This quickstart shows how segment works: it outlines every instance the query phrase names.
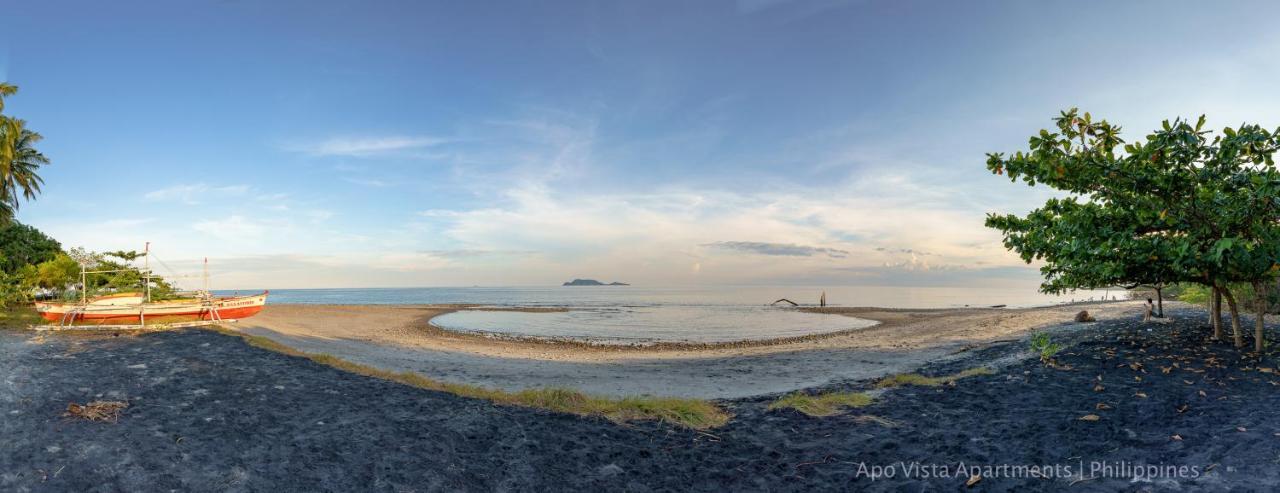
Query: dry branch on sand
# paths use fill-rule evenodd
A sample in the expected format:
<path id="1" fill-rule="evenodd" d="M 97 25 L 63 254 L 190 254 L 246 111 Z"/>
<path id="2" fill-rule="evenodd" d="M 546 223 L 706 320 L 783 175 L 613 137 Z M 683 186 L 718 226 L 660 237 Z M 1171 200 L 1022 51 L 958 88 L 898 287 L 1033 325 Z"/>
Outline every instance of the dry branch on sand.
<path id="1" fill-rule="evenodd" d="M 128 407 L 127 402 L 113 401 L 94 401 L 84 405 L 73 403 L 69 403 L 66 412 L 63 416 L 80 418 L 90 421 L 105 421 L 116 422 L 122 410 Z"/>

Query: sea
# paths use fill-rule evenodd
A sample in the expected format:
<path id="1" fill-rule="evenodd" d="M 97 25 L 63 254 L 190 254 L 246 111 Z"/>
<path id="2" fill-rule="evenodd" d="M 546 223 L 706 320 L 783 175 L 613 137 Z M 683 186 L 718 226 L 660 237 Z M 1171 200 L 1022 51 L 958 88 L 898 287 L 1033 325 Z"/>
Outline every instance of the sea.
<path id="1" fill-rule="evenodd" d="M 1028 307 L 1125 296 L 1122 290 L 1098 291 L 1080 291 L 1062 296 L 1043 295 L 1030 288 L 864 286 L 724 286 L 704 287 L 598 286 L 549 286 L 545 287 L 465 287 L 270 289 L 269 303 L 332 304 L 476 304 L 500 306 L 564 307 L 675 306 L 764 306 L 784 298 L 802 305 L 816 305 L 824 292 L 829 306 L 883 307 L 888 308 L 945 308 L 993 306 Z M 261 290 L 220 290 L 218 294 L 244 294 Z"/>
<path id="2" fill-rule="evenodd" d="M 551 287 L 452 287 L 271 290 L 267 303 L 322 304 L 471 304 L 498 307 L 564 307 L 570 310 L 551 312 L 523 312 L 480 310 L 465 310 L 442 315 L 431 320 L 436 325 L 454 331 L 538 338 L 578 340 L 596 344 L 649 344 L 660 342 L 712 343 L 774 339 L 852 330 L 875 325 L 872 321 L 839 315 L 819 314 L 790 310 L 786 299 L 801 305 L 816 306 L 824 293 L 828 306 L 886 307 L 891 308 L 1028 307 L 1125 296 L 1121 291 L 1093 291 L 1064 296 L 1048 296 L 1029 289 L 929 287 L 883 287 L 861 286 L 822 287 L 772 286 L 695 287 L 591 286 L 555 286 Z M 243 294 L 247 291 L 222 291 L 217 294 Z"/>

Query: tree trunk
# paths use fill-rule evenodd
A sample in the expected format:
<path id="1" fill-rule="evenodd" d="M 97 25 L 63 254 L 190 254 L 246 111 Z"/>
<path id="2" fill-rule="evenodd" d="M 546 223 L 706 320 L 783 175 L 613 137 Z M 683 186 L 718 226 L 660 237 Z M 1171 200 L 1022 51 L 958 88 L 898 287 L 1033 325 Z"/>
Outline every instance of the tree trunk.
<path id="1" fill-rule="evenodd" d="M 1157 311 L 1156 318 L 1164 318 L 1163 314 L 1163 310 L 1162 287 L 1156 287 L 1157 301 Z"/>
<path id="2" fill-rule="evenodd" d="M 1211 320 L 1213 328 L 1213 338 L 1219 341 L 1223 339 L 1223 333 L 1221 320 L 1222 296 L 1221 290 L 1216 286 L 1212 288 L 1211 309 Z"/>
<path id="3" fill-rule="evenodd" d="M 1237 303 L 1229 289 L 1224 287 L 1222 290 L 1223 297 L 1226 299 L 1230 313 L 1233 332 L 1233 342 L 1235 347 L 1240 348 L 1244 347 L 1241 330 Z"/>
<path id="4" fill-rule="evenodd" d="M 1257 312 L 1255 322 L 1255 352 L 1262 353 L 1265 344 L 1264 337 L 1264 328 L 1265 324 L 1264 317 L 1268 307 L 1267 298 L 1267 283 L 1263 282 L 1255 282 L 1254 284 L 1256 307 Z"/>

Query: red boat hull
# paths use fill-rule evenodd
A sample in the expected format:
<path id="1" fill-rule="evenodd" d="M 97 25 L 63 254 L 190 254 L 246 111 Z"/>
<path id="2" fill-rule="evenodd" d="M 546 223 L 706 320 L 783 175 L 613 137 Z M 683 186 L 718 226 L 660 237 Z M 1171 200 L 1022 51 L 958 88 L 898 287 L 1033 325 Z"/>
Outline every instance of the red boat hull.
<path id="1" fill-rule="evenodd" d="M 91 314 L 76 314 L 74 320 L 69 321 L 84 323 L 109 324 L 137 324 L 142 322 L 141 317 L 135 313 L 130 315 L 114 314 Z M 148 323 L 161 323 L 185 321 L 213 320 L 213 314 L 208 310 L 199 310 L 201 311 L 150 316 L 145 317 Z M 218 309 L 218 319 L 241 319 L 253 316 L 260 312 L 265 306 L 260 305 L 251 307 Z M 62 314 L 49 312 L 40 313 L 43 319 L 53 322 L 63 322 Z"/>
<path id="2" fill-rule="evenodd" d="M 264 308 L 268 292 L 255 295 L 223 298 L 212 301 L 217 313 L 209 306 L 209 302 L 202 302 L 198 299 L 176 300 L 142 304 L 140 295 L 130 294 L 103 297 L 92 300 L 88 305 L 67 303 L 37 303 L 37 310 L 42 318 L 51 322 L 103 325 L 119 325 L 154 324 L 199 321 L 243 319 L 257 314 Z"/>

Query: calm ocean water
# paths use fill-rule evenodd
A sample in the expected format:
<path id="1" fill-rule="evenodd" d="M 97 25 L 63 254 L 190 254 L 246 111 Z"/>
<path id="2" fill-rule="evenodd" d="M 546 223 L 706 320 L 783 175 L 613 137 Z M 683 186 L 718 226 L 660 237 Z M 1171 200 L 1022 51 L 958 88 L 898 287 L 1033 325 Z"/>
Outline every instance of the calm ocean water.
<path id="1" fill-rule="evenodd" d="M 466 310 L 438 316 L 432 322 L 450 330 L 534 337 L 575 339 L 601 344 L 644 344 L 654 342 L 715 342 L 770 339 L 864 328 L 874 322 L 840 315 L 816 314 L 766 306 L 781 297 L 803 304 L 815 306 L 824 291 L 829 305 L 922 308 L 1005 305 L 1012 307 L 1046 305 L 1068 301 L 1074 297 L 1049 297 L 1030 290 L 975 288 L 839 287 L 833 288 L 782 286 L 725 287 L 716 288 L 611 286 L 557 287 L 481 288 L 291 289 L 271 290 L 268 303 L 353 304 L 433 304 L 460 303 L 499 306 L 543 306 L 570 307 L 570 311 L 538 313 Z M 1104 293 L 1078 293 L 1075 299 L 1100 298 Z"/>
<path id="2" fill-rule="evenodd" d="M 1040 306 L 1090 298 L 1101 299 L 1103 292 L 1083 292 L 1061 297 L 1047 296 L 1028 289 L 965 287 L 878 287 L 870 286 L 814 287 L 779 286 L 694 287 L 587 286 L 575 287 L 458 287 L 327 289 L 271 289 L 269 303 L 338 304 L 423 304 L 462 303 L 507 306 L 631 307 L 668 306 L 761 306 L 783 297 L 802 304 L 817 304 L 821 293 L 826 292 L 828 304 L 834 306 L 868 306 L 898 308 L 944 308 L 970 306 L 1008 305 L 1012 307 Z M 232 294 L 236 291 L 219 291 L 219 294 Z M 1111 296 L 1124 294 L 1112 290 Z"/>

